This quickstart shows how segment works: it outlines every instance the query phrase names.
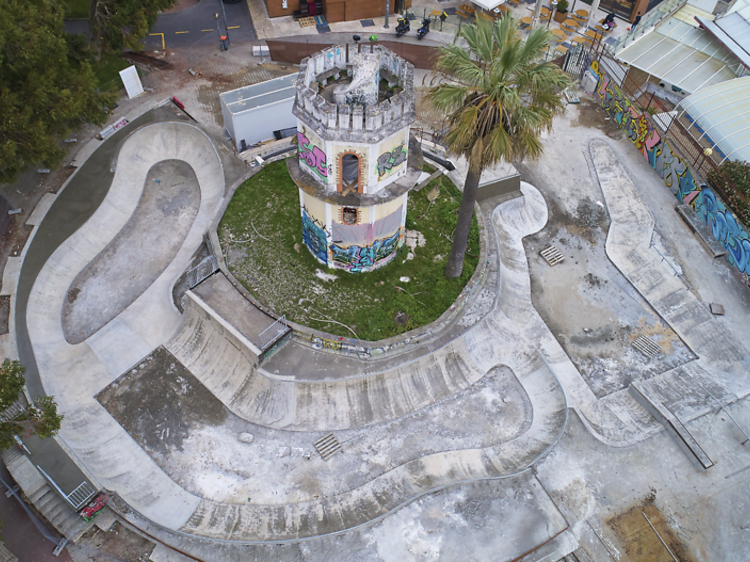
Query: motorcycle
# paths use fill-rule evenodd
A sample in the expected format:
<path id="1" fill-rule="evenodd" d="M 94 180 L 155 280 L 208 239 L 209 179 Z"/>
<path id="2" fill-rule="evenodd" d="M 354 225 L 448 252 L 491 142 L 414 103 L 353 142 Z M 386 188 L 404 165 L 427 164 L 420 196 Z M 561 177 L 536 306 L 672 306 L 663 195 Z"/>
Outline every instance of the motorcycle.
<path id="1" fill-rule="evenodd" d="M 417 36 L 418 40 L 422 40 L 426 35 L 429 31 L 430 24 L 430 20 L 429 18 L 425 18 L 422 23 L 422 27 L 417 31 Z"/>
<path id="2" fill-rule="evenodd" d="M 397 37 L 400 37 L 406 33 L 410 31 L 410 24 L 408 19 L 404 17 L 398 17 L 398 24 L 395 29 Z"/>

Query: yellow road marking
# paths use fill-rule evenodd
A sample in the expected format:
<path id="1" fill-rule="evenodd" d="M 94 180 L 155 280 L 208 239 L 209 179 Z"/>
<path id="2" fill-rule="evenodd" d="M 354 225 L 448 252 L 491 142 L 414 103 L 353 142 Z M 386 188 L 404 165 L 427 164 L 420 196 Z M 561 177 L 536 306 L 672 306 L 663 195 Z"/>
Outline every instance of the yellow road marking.
<path id="1" fill-rule="evenodd" d="M 202 32 L 209 32 L 214 31 L 213 27 L 212 29 L 203 29 Z"/>
<path id="2" fill-rule="evenodd" d="M 162 44 L 162 50 L 165 50 L 165 45 L 164 34 L 162 33 L 151 33 L 150 36 L 161 36 Z"/>
<path id="3" fill-rule="evenodd" d="M 241 27 L 239 26 L 230 26 L 232 27 L 227 27 L 227 29 L 237 29 Z"/>
<path id="4" fill-rule="evenodd" d="M 185 34 L 190 32 L 187 31 L 181 31 L 177 32 L 174 33 L 178 34 Z"/>

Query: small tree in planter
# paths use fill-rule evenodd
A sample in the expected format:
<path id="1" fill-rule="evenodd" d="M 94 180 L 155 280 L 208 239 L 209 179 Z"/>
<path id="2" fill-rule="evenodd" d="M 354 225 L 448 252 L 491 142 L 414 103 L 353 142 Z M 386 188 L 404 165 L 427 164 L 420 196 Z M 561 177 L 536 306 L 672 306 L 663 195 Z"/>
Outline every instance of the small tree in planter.
<path id="1" fill-rule="evenodd" d="M 568 10 L 569 4 L 568 0 L 559 0 L 558 5 L 557 3 L 556 11 L 553 17 L 555 21 L 560 23 L 567 19 Z"/>

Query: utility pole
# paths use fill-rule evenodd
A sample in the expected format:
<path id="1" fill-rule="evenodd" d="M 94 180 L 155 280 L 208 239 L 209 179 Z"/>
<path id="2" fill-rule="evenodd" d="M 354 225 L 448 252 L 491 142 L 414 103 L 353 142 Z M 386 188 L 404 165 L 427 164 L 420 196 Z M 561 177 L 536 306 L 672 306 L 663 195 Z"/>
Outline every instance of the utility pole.
<path id="1" fill-rule="evenodd" d="M 386 0 L 386 6 L 385 23 L 384 28 L 388 29 L 389 27 L 389 18 L 390 4 L 390 0 Z"/>

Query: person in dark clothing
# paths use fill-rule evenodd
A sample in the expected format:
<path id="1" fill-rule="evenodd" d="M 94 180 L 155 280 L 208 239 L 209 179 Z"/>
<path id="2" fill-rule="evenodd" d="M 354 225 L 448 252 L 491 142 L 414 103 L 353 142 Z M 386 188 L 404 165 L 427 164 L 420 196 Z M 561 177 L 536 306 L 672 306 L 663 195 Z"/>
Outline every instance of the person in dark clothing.
<path id="1" fill-rule="evenodd" d="M 635 28 L 641 20 L 642 17 L 640 12 L 638 12 L 638 14 L 634 20 L 634 21 L 629 30 L 630 31 L 634 30 Z"/>
<path id="2" fill-rule="evenodd" d="M 614 13 L 609 13 L 605 18 L 602 23 L 602 27 L 606 30 L 608 31 L 615 27 L 614 19 L 615 17 Z"/>

